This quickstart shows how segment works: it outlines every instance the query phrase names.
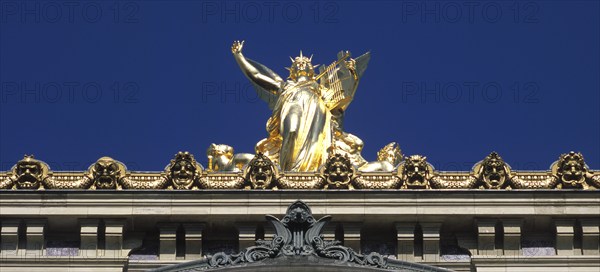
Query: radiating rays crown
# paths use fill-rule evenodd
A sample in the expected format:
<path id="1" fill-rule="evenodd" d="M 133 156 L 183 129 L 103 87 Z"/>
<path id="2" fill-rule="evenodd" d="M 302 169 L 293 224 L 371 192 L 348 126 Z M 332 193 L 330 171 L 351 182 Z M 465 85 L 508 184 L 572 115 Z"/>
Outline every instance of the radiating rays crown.
<path id="1" fill-rule="evenodd" d="M 315 76 L 314 69 L 320 65 L 312 65 L 311 60 L 312 62 L 312 55 L 309 57 L 304 57 L 302 51 L 300 51 L 300 55 L 295 58 L 289 57 L 293 64 L 289 68 L 285 68 L 291 72 L 289 78 L 293 80 L 297 79 L 298 77 L 305 76 L 311 78 Z"/>

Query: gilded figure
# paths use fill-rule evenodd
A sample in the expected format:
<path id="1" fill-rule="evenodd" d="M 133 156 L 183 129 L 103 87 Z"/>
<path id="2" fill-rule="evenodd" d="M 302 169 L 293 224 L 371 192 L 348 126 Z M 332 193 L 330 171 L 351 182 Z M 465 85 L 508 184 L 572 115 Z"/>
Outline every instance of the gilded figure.
<path id="1" fill-rule="evenodd" d="M 283 80 L 279 75 L 263 65 L 245 57 L 242 53 L 243 42 L 235 41 L 231 49 L 235 59 L 243 72 L 255 87 L 259 97 L 268 103 L 273 112 L 267 123 L 267 137 L 257 143 L 256 150 L 268 157 L 284 171 L 293 171 L 310 172 L 315 171 L 327 160 L 329 151 L 347 155 L 357 167 L 367 163 L 360 154 L 363 144 L 359 138 L 343 131 L 343 122 L 344 112 L 352 100 L 360 78 L 363 74 L 370 58 L 369 52 L 355 59 L 350 58 L 350 52 L 340 52 L 337 61 L 326 67 L 321 67 L 319 75 L 315 74 L 316 66 L 312 64 L 312 57 L 306 57 L 300 51 L 300 56 L 291 59 L 292 63 L 287 80 Z"/>
<path id="2" fill-rule="evenodd" d="M 234 154 L 234 149 L 230 146 L 222 144 L 216 144 L 212 143 L 207 150 L 208 166 L 208 172 L 220 171 L 237 172 L 241 172 L 244 167 L 251 161 L 255 154 L 243 153 Z"/>

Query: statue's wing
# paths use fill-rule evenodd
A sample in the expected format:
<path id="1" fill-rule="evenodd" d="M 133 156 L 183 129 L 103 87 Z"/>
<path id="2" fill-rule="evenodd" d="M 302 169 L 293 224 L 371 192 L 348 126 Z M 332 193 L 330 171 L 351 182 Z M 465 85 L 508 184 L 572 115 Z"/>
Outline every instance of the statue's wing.
<path id="1" fill-rule="evenodd" d="M 274 108 L 279 96 L 281 89 L 277 90 L 269 90 L 259 85 L 252 81 L 251 81 L 258 95 L 262 100 L 266 102 L 271 110 Z M 277 74 L 265 66 L 257 62 L 247 58 L 245 59 L 256 68 L 261 74 L 266 75 L 274 80 L 283 84 L 283 79 Z"/>
<path id="2" fill-rule="evenodd" d="M 371 57 L 370 52 L 368 52 L 355 59 L 356 63 L 356 71 L 358 75 L 358 78 L 361 78 L 365 71 L 367 67 Z"/>

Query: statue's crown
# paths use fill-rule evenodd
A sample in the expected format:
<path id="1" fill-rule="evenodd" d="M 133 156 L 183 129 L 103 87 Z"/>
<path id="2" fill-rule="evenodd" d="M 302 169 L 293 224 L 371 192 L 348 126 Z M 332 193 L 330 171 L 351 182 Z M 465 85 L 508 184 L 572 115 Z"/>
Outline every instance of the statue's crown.
<path id="1" fill-rule="evenodd" d="M 285 68 L 290 71 L 290 78 L 295 79 L 301 76 L 314 77 L 314 70 L 318 65 L 313 66 L 311 62 L 312 60 L 312 55 L 306 58 L 300 50 L 300 55 L 295 58 L 289 57 L 293 64 L 289 68 Z"/>

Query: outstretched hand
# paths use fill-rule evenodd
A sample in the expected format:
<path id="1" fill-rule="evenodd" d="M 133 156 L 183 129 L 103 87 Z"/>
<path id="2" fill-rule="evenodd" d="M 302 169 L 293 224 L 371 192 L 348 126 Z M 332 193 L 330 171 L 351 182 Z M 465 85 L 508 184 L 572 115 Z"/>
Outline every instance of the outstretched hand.
<path id="1" fill-rule="evenodd" d="M 350 58 L 349 60 L 345 62 L 346 66 L 349 70 L 354 71 L 356 70 L 356 61 L 354 59 Z"/>
<path id="2" fill-rule="evenodd" d="M 233 54 L 237 54 L 241 53 L 243 46 L 244 42 L 243 40 L 241 41 L 234 41 L 232 46 L 231 49 L 231 50 Z"/>

